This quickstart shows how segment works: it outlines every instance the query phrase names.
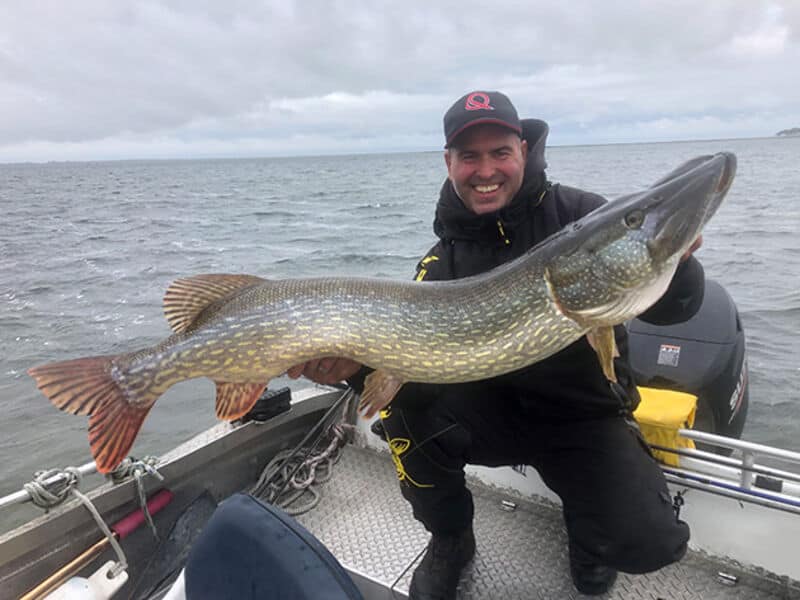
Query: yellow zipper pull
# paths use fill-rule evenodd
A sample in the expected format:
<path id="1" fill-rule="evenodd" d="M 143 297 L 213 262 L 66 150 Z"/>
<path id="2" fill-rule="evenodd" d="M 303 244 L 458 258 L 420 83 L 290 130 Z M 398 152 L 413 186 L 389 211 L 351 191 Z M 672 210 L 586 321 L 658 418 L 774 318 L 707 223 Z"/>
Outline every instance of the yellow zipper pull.
<path id="1" fill-rule="evenodd" d="M 497 219 L 497 224 L 499 232 L 500 235 L 506 246 L 512 244 L 506 235 L 504 228 L 500 219 Z"/>

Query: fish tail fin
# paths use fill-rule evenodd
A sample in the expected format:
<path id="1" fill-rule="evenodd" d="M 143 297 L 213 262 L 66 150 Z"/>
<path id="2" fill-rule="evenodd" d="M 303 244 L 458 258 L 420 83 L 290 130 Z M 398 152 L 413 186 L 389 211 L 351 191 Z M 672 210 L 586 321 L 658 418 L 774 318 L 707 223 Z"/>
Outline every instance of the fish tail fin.
<path id="1" fill-rule="evenodd" d="M 114 362 L 121 354 L 83 358 L 46 364 L 28 369 L 28 374 L 35 379 L 38 388 L 59 409 L 72 414 L 89 416 L 89 442 L 98 471 L 105 474 L 113 470 L 127 455 L 145 418 L 156 398 L 148 402 L 146 398 L 136 397 L 136 405 L 130 404 L 126 391 L 114 376 Z"/>

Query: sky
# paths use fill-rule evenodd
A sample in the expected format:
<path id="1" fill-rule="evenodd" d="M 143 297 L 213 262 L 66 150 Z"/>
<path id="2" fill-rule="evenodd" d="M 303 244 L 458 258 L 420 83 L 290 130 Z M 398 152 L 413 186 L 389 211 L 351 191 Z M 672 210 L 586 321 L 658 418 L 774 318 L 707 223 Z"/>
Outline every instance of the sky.
<path id="1" fill-rule="evenodd" d="M 779 130 L 800 126 L 800 0 L 542 1 L 328 0 L 136 0 L 4 0 L 0 5 L 0 162 L 150 158 L 247 157 L 439 150 L 443 147 L 442 114 L 458 97 L 472 90 L 502 90 L 512 99 L 522 117 L 538 117 L 550 122 L 550 145 L 592 144 L 772 136 Z"/>

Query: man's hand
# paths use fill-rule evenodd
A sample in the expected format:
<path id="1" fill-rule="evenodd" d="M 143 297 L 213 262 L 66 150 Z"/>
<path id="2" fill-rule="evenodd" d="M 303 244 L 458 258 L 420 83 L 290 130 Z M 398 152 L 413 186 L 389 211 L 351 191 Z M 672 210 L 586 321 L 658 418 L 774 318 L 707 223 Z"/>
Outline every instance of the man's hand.
<path id="1" fill-rule="evenodd" d="M 302 375 L 316 383 L 330 385 L 344 380 L 352 376 L 361 368 L 361 364 L 348 358 L 327 357 L 313 360 L 294 366 L 287 371 L 287 375 L 293 379 L 297 379 Z"/>
<path id="2" fill-rule="evenodd" d="M 700 235 L 680 258 L 680 262 L 684 262 L 686 260 L 698 249 L 702 246 L 703 240 L 702 235 Z"/>

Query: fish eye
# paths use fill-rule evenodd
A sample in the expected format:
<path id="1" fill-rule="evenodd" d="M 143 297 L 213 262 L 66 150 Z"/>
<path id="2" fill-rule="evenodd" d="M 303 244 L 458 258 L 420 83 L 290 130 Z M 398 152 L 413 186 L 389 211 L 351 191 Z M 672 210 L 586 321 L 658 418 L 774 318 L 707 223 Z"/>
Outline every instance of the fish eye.
<path id="1" fill-rule="evenodd" d="M 644 221 L 644 215 L 643 211 L 639 210 L 634 210 L 629 213 L 625 215 L 624 220 L 625 226 L 631 229 L 637 229 L 641 227 Z"/>

